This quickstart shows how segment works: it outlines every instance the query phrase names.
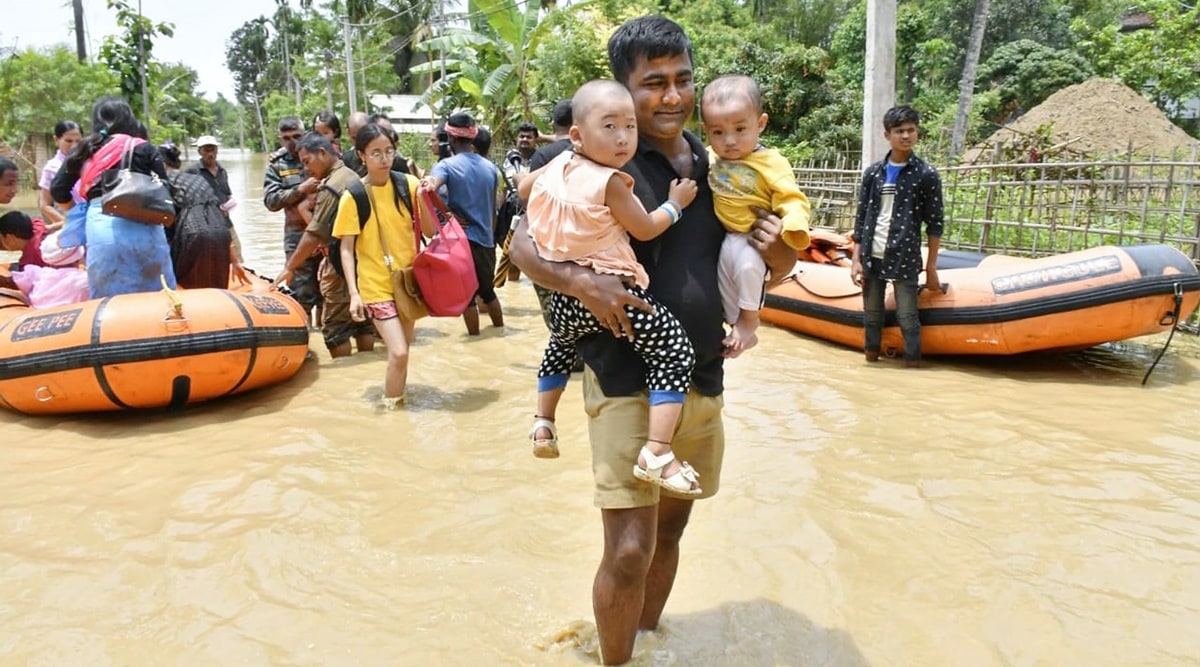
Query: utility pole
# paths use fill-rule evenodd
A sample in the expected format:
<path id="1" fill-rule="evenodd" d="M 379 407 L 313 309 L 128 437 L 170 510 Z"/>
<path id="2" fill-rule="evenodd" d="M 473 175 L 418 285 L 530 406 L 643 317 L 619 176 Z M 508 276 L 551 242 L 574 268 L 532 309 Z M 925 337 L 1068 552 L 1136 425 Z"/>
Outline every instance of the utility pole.
<path id="1" fill-rule="evenodd" d="M 356 86 L 353 64 L 351 34 L 349 16 L 343 16 L 343 35 L 348 91 L 349 105 L 350 113 L 353 114 L 357 112 Z"/>
<path id="2" fill-rule="evenodd" d="M 82 0 L 73 0 L 74 23 L 75 27 L 77 57 L 80 63 L 86 63 L 87 58 L 86 37 L 84 25 L 84 18 Z"/>
<path id="3" fill-rule="evenodd" d="M 331 73 L 332 63 L 335 55 L 330 49 L 325 49 L 323 54 L 324 58 L 324 65 L 326 84 L 327 109 L 333 110 L 333 91 Z"/>
<path id="4" fill-rule="evenodd" d="M 866 66 L 865 70 L 862 139 L 862 153 L 860 159 L 860 168 L 864 168 L 884 156 L 886 144 L 883 135 L 882 119 L 887 109 L 893 107 L 895 92 L 895 57 L 897 0 L 867 0 L 866 50 Z"/>
<path id="5" fill-rule="evenodd" d="M 145 55 L 144 42 L 143 36 L 144 28 L 143 23 L 145 19 L 142 15 L 142 5 L 141 0 L 138 0 L 138 37 L 140 81 L 143 105 L 143 121 L 149 131 L 151 121 L 150 116 L 150 109 L 147 86 Z"/>

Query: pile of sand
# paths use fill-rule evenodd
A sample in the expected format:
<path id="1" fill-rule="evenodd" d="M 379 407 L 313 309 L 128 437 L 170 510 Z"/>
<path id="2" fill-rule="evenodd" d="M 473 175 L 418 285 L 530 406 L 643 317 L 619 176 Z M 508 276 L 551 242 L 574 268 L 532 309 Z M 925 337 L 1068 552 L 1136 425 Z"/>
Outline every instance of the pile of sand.
<path id="1" fill-rule="evenodd" d="M 1032 134 L 1039 126 L 1053 124 L 1052 145 L 1065 146 L 1067 153 L 1099 156 L 1117 152 L 1123 154 L 1132 146 L 1134 154 L 1165 157 L 1178 149 L 1180 157 L 1190 156 L 1193 149 L 1200 146 L 1200 142 L 1172 123 L 1156 106 L 1122 83 L 1110 79 L 1096 78 L 1060 90 L 1010 124 L 997 131 L 971 153 L 977 155 L 977 159 L 987 159 L 996 143 L 1002 140 L 1006 145 L 1028 143 L 1029 139 L 1020 134 Z"/>

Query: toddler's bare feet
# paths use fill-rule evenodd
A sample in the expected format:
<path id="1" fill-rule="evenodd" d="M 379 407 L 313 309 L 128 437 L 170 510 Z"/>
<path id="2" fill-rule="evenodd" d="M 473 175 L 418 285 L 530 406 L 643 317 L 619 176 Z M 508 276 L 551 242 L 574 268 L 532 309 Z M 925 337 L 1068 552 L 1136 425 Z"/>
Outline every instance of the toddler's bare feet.
<path id="1" fill-rule="evenodd" d="M 728 358 L 735 358 L 744 352 L 756 346 L 758 342 L 758 338 L 756 332 L 757 327 L 739 323 L 734 325 L 729 335 L 722 342 L 726 351 L 725 356 Z"/>

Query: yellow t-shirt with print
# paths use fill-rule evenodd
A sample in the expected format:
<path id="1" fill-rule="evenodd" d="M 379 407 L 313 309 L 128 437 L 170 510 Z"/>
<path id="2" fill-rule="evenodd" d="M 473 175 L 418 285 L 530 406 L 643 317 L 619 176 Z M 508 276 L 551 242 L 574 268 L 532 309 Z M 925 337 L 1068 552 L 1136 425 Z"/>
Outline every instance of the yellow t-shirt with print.
<path id="1" fill-rule="evenodd" d="M 393 300 L 393 289 L 389 270 L 384 259 L 383 247 L 380 241 L 380 228 L 396 269 L 411 266 L 417 252 L 413 229 L 413 218 L 402 202 L 395 197 L 391 179 L 384 186 L 376 186 L 363 182 L 373 203 L 371 214 L 364 226 L 360 228 L 357 204 L 348 189 L 341 194 L 332 236 L 339 238 L 355 236 L 356 270 L 357 286 L 365 304 L 387 302 Z M 417 205 L 416 188 L 419 182 L 410 175 L 406 175 L 412 201 Z"/>
<path id="2" fill-rule="evenodd" d="M 717 216 L 729 231 L 745 233 L 750 231 L 757 217 L 751 206 L 773 211 L 783 222 L 782 238 L 790 247 L 800 250 L 808 247 L 811 210 L 808 198 L 799 190 L 791 165 L 776 149 L 758 149 L 741 160 L 722 160 L 709 147 L 710 170 L 708 177 Z"/>

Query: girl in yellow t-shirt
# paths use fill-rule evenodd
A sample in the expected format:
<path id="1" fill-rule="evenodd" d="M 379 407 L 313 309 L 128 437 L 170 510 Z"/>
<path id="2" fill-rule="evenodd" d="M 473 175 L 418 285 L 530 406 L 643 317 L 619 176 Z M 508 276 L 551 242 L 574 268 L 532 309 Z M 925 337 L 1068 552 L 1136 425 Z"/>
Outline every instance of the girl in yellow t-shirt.
<path id="1" fill-rule="evenodd" d="M 400 268 L 410 266 L 416 254 L 412 214 L 397 202 L 391 181 L 390 168 L 396 151 L 390 134 L 374 123 L 368 123 L 358 133 L 354 147 L 369 172 L 363 180 L 371 203 L 371 213 L 365 225 L 360 228 L 358 207 L 348 190 L 342 193 L 332 234 L 341 240 L 341 255 L 350 301 L 351 316 L 356 321 L 364 321 L 369 315 L 388 352 L 383 401 L 387 409 L 394 409 L 404 401 L 407 376 L 409 346 L 414 334 L 414 322 L 400 318 L 395 304 L 388 262 L 384 252 L 385 243 L 393 265 Z M 432 237 L 437 231 L 432 220 L 421 220 L 422 233 Z M 405 176 L 412 193 L 418 183 L 412 176 Z"/>

